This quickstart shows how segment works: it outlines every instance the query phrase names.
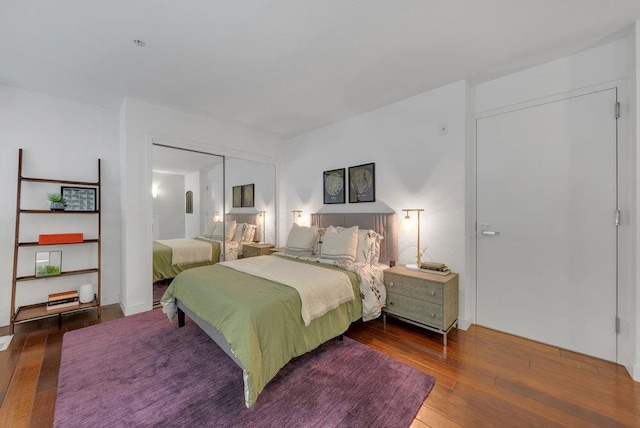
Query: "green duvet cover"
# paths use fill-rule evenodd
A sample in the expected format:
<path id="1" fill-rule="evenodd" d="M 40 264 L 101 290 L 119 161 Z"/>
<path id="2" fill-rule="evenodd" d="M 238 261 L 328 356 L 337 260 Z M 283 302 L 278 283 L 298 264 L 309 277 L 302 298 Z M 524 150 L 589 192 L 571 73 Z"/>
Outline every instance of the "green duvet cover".
<path id="1" fill-rule="evenodd" d="M 212 246 L 212 261 L 203 262 L 183 265 L 172 265 L 172 248 L 154 241 L 153 242 L 153 282 L 161 280 L 174 278 L 181 272 L 187 269 L 214 264 L 218 262 L 220 254 L 220 242 L 209 242 Z"/>
<path id="2" fill-rule="evenodd" d="M 320 317 L 313 320 L 305 327 L 301 314 L 301 302 L 297 291 L 291 287 L 243 273 L 222 265 L 215 265 L 191 269 L 183 272 L 174 279 L 163 296 L 162 302 L 175 297 L 194 313 L 217 329 L 225 338 L 244 369 L 246 403 L 248 407 L 254 404 L 259 394 L 267 384 L 288 361 L 317 347 L 328 340 L 344 333 L 352 322 L 360 318 L 362 314 L 362 306 L 357 275 L 332 266 L 315 263 L 321 275 L 323 269 L 335 269 L 348 275 L 353 287 L 355 298 Z M 289 258 L 291 263 L 308 263 Z"/>

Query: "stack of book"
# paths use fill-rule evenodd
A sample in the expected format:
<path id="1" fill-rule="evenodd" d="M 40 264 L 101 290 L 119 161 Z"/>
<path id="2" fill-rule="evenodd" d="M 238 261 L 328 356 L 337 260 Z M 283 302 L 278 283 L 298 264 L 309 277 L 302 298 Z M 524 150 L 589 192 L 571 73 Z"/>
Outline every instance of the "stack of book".
<path id="1" fill-rule="evenodd" d="M 47 306 L 46 310 L 53 310 L 71 307 L 79 306 L 79 295 L 77 290 L 74 290 L 65 292 L 52 294 L 48 296 Z"/>
<path id="2" fill-rule="evenodd" d="M 441 275 L 447 275 L 451 273 L 450 269 L 444 263 L 426 262 L 422 262 L 420 265 L 420 270 L 424 272 Z"/>

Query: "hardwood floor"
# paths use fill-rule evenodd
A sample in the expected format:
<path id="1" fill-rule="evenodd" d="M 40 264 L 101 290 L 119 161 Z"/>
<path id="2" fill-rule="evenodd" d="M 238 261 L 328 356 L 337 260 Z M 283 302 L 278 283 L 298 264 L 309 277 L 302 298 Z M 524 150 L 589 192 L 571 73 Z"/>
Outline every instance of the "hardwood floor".
<path id="1" fill-rule="evenodd" d="M 413 422 L 412 427 L 462 426 L 467 427 L 526 426 L 640 426 L 640 383 L 633 382 L 623 367 L 601 360 L 483 328 L 474 326 L 467 331 L 454 330 L 449 336 L 449 347 L 442 347 L 442 337 L 391 319 L 386 327 L 379 321 L 354 324 L 346 335 L 434 376 L 436 384 Z M 45 427 L 52 426 L 63 332 L 98 323 L 94 311 L 66 316 L 60 328 L 54 319 L 19 325 L 9 349 L 0 353 L 0 427 Z M 102 323 L 124 316 L 117 305 L 103 307 Z M 7 334 L 7 328 L 0 328 L 0 336 Z"/>

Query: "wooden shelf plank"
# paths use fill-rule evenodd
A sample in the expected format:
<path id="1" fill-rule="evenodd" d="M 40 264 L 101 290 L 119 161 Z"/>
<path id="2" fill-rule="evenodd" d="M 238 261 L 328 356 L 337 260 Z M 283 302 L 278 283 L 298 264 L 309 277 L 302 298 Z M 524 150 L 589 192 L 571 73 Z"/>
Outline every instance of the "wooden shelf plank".
<path id="1" fill-rule="evenodd" d="M 63 180 L 45 178 L 25 177 L 21 177 L 21 180 L 26 181 L 32 182 L 49 183 L 58 183 L 62 184 L 81 185 L 97 187 L 101 184 L 98 182 L 83 181 Z"/>
<path id="2" fill-rule="evenodd" d="M 79 270 L 62 272 L 58 275 L 44 276 L 39 277 L 33 276 L 29 276 L 17 277 L 16 280 L 17 282 L 41 279 L 53 278 L 67 276 L 78 275 L 99 272 L 98 268 L 93 268 L 89 269 L 83 269 Z"/>
<path id="3" fill-rule="evenodd" d="M 41 303 L 19 307 L 13 321 L 15 323 L 19 323 L 41 319 L 62 314 L 88 310 L 99 307 L 96 296 L 93 301 L 88 303 L 81 303 L 76 307 L 66 307 L 64 308 L 47 310 L 46 303 Z"/>
<path id="4" fill-rule="evenodd" d="M 24 209 L 20 209 L 19 212 L 25 214 L 97 214 L 99 211 L 77 211 L 55 210 L 44 210 Z"/>
<path id="5" fill-rule="evenodd" d="M 97 243 L 100 241 L 97 239 L 86 239 L 82 242 L 66 243 L 41 244 L 37 242 L 22 242 L 17 245 L 21 247 L 32 246 L 42 246 L 63 245 L 74 245 L 90 243 Z"/>

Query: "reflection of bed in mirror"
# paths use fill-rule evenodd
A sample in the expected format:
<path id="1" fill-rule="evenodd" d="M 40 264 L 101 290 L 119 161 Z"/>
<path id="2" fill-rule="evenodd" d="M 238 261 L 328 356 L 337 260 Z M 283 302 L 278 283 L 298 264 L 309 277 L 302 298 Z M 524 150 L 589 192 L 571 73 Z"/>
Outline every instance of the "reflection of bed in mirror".
<path id="1" fill-rule="evenodd" d="M 160 240 L 153 241 L 153 282 L 171 279 L 175 277 L 181 272 L 188 269 L 214 264 L 222 260 L 234 260 L 242 256 L 243 244 L 251 242 L 259 242 L 260 234 L 257 222 L 259 214 L 235 213 L 228 213 L 226 217 L 225 225 L 220 222 L 210 221 L 199 236 L 195 238 L 187 238 Z M 224 239 L 225 255 L 221 256 Z"/>
<path id="2" fill-rule="evenodd" d="M 221 254 L 221 242 L 212 240 L 196 239 L 174 239 L 153 241 L 153 283 L 173 278 L 186 269 L 203 266 L 218 262 Z"/>
<path id="3" fill-rule="evenodd" d="M 361 318 L 365 321 L 379 316 L 386 294 L 382 279 L 384 268 L 395 263 L 397 256 L 397 217 L 395 213 L 386 214 L 312 214 L 312 222 L 324 228 L 332 225 L 323 236 L 324 251 L 320 246 L 320 256 L 309 256 L 308 249 L 318 250 L 317 242 L 320 235 L 315 227 L 305 228 L 293 225 L 283 254 L 249 258 L 190 270 L 177 276 L 163 297 L 164 311 L 172 315 L 177 311 L 180 325 L 184 324 L 185 313 L 221 347 L 243 371 L 246 405 L 251 407 L 265 386 L 287 362 L 344 333 L 351 323 Z M 320 310 L 315 305 L 315 299 L 328 300 Z M 343 259 L 346 246 L 351 259 Z M 310 307 L 308 294 L 315 296 Z M 378 260 L 389 264 L 381 265 Z"/>
<path id="4" fill-rule="evenodd" d="M 234 248 L 233 253 L 228 256 L 225 260 L 234 260 L 243 257 L 243 245 L 248 243 L 259 242 L 261 241 L 261 231 L 259 215 L 258 213 L 227 213 L 225 216 L 227 222 L 231 222 L 235 221 L 238 226 L 244 228 L 241 235 L 236 228 L 236 233 L 232 242 L 234 243 Z"/>

